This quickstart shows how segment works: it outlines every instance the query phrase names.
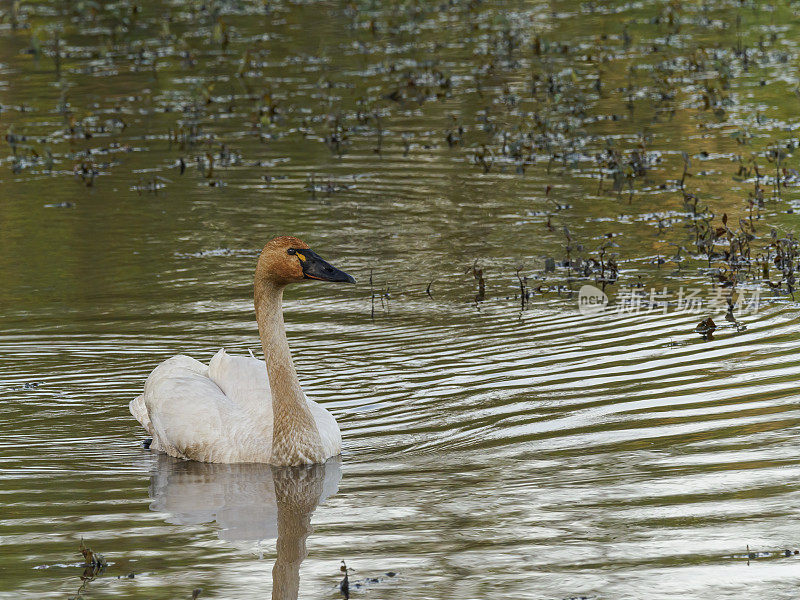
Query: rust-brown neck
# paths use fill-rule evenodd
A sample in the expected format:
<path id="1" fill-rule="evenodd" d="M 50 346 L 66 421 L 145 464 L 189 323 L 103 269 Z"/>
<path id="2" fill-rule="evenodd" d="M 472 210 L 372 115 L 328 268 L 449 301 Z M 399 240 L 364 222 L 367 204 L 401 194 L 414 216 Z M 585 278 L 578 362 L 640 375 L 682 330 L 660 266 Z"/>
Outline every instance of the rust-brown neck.
<path id="1" fill-rule="evenodd" d="M 267 368 L 273 407 L 273 431 L 271 465 L 294 465 L 312 462 L 319 462 L 324 459 L 320 435 L 297 376 L 285 332 L 282 310 L 282 300 L 284 285 L 279 285 L 260 275 L 257 269 L 255 289 L 255 310 L 262 346 Z"/>

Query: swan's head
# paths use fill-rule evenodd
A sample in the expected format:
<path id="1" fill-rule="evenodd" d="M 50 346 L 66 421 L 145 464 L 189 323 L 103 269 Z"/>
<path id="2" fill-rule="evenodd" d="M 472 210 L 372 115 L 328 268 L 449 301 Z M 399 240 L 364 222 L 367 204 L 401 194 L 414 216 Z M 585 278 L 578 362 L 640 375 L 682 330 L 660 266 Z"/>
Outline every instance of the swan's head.
<path id="1" fill-rule="evenodd" d="M 264 278 L 278 285 L 285 285 L 306 280 L 319 280 L 323 281 L 355 283 L 355 279 L 348 274 L 332 266 L 311 250 L 307 244 L 298 238 L 290 236 L 282 236 L 273 239 L 267 243 L 261 253 L 257 268 L 257 277 Z"/>

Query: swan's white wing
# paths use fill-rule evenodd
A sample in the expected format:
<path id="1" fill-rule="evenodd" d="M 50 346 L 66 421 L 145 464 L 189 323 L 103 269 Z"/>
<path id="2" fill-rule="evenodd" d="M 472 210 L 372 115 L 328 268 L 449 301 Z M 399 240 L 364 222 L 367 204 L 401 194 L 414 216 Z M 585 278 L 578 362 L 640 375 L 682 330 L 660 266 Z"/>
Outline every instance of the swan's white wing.
<path id="1" fill-rule="evenodd" d="M 321 439 L 323 447 L 327 457 L 337 456 L 341 453 L 342 441 L 340 429 L 334 417 L 329 411 L 313 401 L 306 399 L 317 426 Z"/>
<path id="2" fill-rule="evenodd" d="M 142 394 L 129 403 L 129 409 L 134 418 L 139 422 L 149 435 L 152 435 L 150 419 L 144 401 L 144 395 Z"/>
<path id="3" fill-rule="evenodd" d="M 228 398 L 260 421 L 272 420 L 272 402 L 267 371 L 265 362 L 251 357 L 237 356 L 231 356 L 221 348 L 210 361 L 208 372 L 210 378 L 222 391 Z"/>
<path id="4" fill-rule="evenodd" d="M 206 374 L 208 369 L 200 362 L 185 356 L 176 356 L 160 364 L 150 375 L 145 384 L 143 399 L 150 421 L 150 431 L 153 437 L 152 448 L 164 451 L 173 456 L 209 462 L 228 461 L 230 446 L 220 442 L 230 437 L 227 417 L 234 412 L 231 402 L 213 381 Z"/>
<path id="5" fill-rule="evenodd" d="M 174 375 L 180 375 L 188 371 L 203 375 L 207 374 L 207 369 L 205 365 L 197 360 L 185 355 L 176 355 L 164 361 L 153 370 L 148 378 L 147 382 L 152 384 L 154 380 L 167 378 Z M 145 392 L 130 402 L 129 407 L 130 412 L 151 436 L 153 435 L 151 421 L 145 399 L 147 392 L 147 384 L 146 382 Z"/>
<path id="6" fill-rule="evenodd" d="M 187 370 L 199 374 L 208 376 L 208 369 L 205 364 L 187 355 L 176 355 L 159 364 L 151 373 L 147 380 L 158 374 L 158 376 L 165 377 L 172 373 L 178 373 Z"/>

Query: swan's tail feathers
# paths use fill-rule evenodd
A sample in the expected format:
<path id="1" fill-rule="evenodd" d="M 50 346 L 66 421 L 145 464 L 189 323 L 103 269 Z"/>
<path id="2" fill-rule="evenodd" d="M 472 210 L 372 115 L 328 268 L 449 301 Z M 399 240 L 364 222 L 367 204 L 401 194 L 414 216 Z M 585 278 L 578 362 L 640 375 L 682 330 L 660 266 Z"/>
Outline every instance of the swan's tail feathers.
<path id="1" fill-rule="evenodd" d="M 140 395 L 129 403 L 129 408 L 131 413 L 143 427 L 148 434 L 152 435 L 151 424 L 148 412 L 144 402 L 144 396 Z"/>
<path id="2" fill-rule="evenodd" d="M 220 348 L 214 355 L 209 363 L 209 367 L 211 363 L 212 362 L 213 362 L 226 359 L 229 356 L 226 351 L 225 348 Z"/>

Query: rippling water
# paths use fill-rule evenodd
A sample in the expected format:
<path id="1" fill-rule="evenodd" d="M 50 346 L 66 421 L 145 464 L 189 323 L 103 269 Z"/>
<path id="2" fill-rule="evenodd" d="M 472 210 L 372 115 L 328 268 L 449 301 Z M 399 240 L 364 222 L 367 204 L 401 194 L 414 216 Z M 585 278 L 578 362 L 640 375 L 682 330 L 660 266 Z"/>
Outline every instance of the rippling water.
<path id="1" fill-rule="evenodd" d="M 2 162 L 0 214 L 0 598 L 72 598 L 81 586 L 80 539 L 110 563 L 83 591 L 84 597 L 187 598 L 199 587 L 203 598 L 335 598 L 346 560 L 354 598 L 650 598 L 795 597 L 798 578 L 799 437 L 800 318 L 792 295 L 772 293 L 736 327 L 718 311 L 580 315 L 573 293 L 583 283 L 564 261 L 567 225 L 575 257 L 596 258 L 605 239 L 620 267 L 620 280 L 607 289 L 613 299 L 624 286 L 717 289 L 703 253 L 691 251 L 690 219 L 676 189 L 684 150 L 693 160 L 690 183 L 718 220 L 745 218 L 753 176 L 735 176 L 738 156 L 794 139 L 798 57 L 792 8 L 718 2 L 675 9 L 676 4 L 474 3 L 461 5 L 217 2 L 116 4 L 41 2 L 6 11 L 0 25 L 0 114 L 9 138 Z M 354 288 L 308 283 L 286 293 L 287 330 L 305 390 L 336 415 L 345 437 L 342 460 L 307 469 L 190 464 L 141 449 L 143 433 L 126 408 L 155 364 L 179 351 L 206 361 L 221 347 L 242 355 L 259 346 L 252 308 L 252 271 L 261 244 L 278 233 L 294 233 L 360 281 Z M 613 139 L 627 153 L 645 139 L 653 162 L 630 190 L 597 187 L 604 168 L 591 161 Z M 554 160 L 540 147 L 520 163 L 503 153 L 500 130 L 550 118 Z M 796 192 L 792 180 L 760 210 L 759 239 L 792 229 Z M 711 75 L 704 70 L 670 71 L 717 51 L 716 70 L 729 63 L 728 89 L 703 87 Z M 635 94 L 629 84 L 631 60 L 676 85 L 676 97 L 653 100 L 659 77 L 638 73 Z M 525 100 L 532 72 L 559 95 Z M 517 268 L 538 289 L 522 311 Z M 711 340 L 700 339 L 693 328 L 708 315 L 720 326 Z M 733 53 L 738 16 L 751 55 Z M 341 154 L 331 140 L 336 114 L 344 115 Z M 703 106 L 703 94 L 729 94 L 716 110 Z M 461 121 L 466 129 L 463 145 L 445 142 Z M 472 265 L 484 270 L 486 294 L 480 299 Z M 476 156 L 492 150 L 495 162 L 486 173 Z M 56 32 L 64 54 L 57 75 L 53 51 Z"/>
<path id="2" fill-rule="evenodd" d="M 328 405 L 342 424 L 346 443 L 338 491 L 314 510 L 307 558 L 299 569 L 301 596 L 334 595 L 340 558 L 356 569 L 353 579 L 378 578 L 370 593 L 383 597 L 470 597 L 489 593 L 506 597 L 635 596 L 658 582 L 654 595 L 691 594 L 702 597 L 739 593 L 745 583 L 779 595 L 794 590 L 796 560 L 774 554 L 796 546 L 798 484 L 796 379 L 800 374 L 796 314 L 778 309 L 763 315 L 744 333 L 721 335 L 711 344 L 686 333 L 694 318 L 595 318 L 546 312 L 442 315 L 422 311 L 374 324 L 345 302 L 309 313 L 295 300 L 288 307 L 289 330 L 308 391 Z M 136 446 L 141 434 L 125 408 L 152 364 L 175 351 L 174 336 L 49 334 L 6 333 L 1 342 L 7 368 L 1 421 L 8 432 L 2 443 L 4 589 L 28 597 L 61 597 L 79 584 L 75 545 L 82 536 L 110 560 L 109 575 L 92 583 L 93 595 L 182 594 L 197 586 L 218 597 L 259 597 L 269 592 L 276 545 L 269 534 L 274 526 L 262 470 L 245 471 L 229 482 L 229 472 L 208 471 L 203 482 L 170 480 L 169 464 Z M 243 307 L 238 320 L 210 311 L 218 338 L 236 338 L 249 317 Z M 182 349 L 206 360 L 214 350 L 199 333 L 181 337 Z M 774 553 L 746 565 L 747 548 Z M 231 346 L 240 351 L 256 343 L 252 333 Z M 322 333 L 313 325 L 327 318 L 334 322 Z M 261 545 L 247 541 L 248 532 L 265 538 Z M 134 571 L 134 580 L 113 579 Z M 199 502 L 206 514 L 191 512 Z"/>

